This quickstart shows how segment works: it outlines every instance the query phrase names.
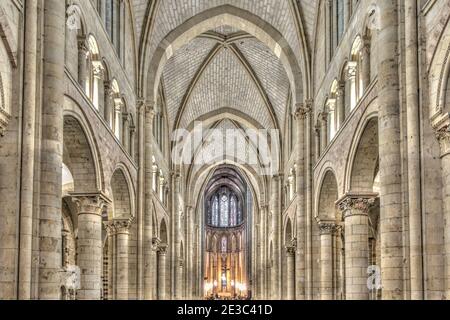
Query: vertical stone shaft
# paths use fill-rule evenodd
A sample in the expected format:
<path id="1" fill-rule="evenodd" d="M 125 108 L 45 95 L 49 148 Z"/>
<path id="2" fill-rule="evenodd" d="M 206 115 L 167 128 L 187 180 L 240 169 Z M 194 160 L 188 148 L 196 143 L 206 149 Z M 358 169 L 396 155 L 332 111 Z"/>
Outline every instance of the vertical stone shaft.
<path id="1" fill-rule="evenodd" d="M 327 148 L 328 142 L 328 114 L 324 112 L 324 113 L 321 114 L 321 118 L 320 141 L 320 150 L 321 154 L 325 154 L 324 153 Z"/>
<path id="2" fill-rule="evenodd" d="M 102 244 L 102 210 L 104 203 L 100 197 L 96 196 L 82 196 L 74 199 L 78 206 L 78 229 L 77 252 L 77 263 L 81 270 L 80 279 L 81 288 L 78 292 L 77 296 L 78 300 L 100 300 L 101 296 L 102 272 L 103 255 Z"/>
<path id="3" fill-rule="evenodd" d="M 418 41 L 417 24 L 417 1 L 413 0 L 405 0 L 405 28 L 407 31 L 405 34 L 406 50 L 405 54 L 406 62 L 406 91 L 407 137 L 408 159 L 408 197 L 409 219 L 410 262 L 411 299 L 416 300 L 422 300 L 424 296 L 423 293 L 423 262 L 422 229 L 421 184 L 420 134 L 419 99 Z"/>
<path id="4" fill-rule="evenodd" d="M 112 119 L 113 101 L 113 97 L 112 99 L 113 94 L 111 81 L 105 81 L 104 84 L 104 119 L 111 129 L 112 127 Z"/>
<path id="5" fill-rule="evenodd" d="M 286 250 L 286 255 L 287 283 L 287 300 L 295 300 L 295 294 L 296 296 L 295 289 L 295 274 L 296 276 L 295 269 L 295 251 L 296 253 L 295 247 L 287 247 Z"/>
<path id="6" fill-rule="evenodd" d="M 62 168 L 63 136 L 64 70 L 65 56 L 60 49 L 65 47 L 65 2 L 58 0 L 45 0 L 44 5 L 43 83 L 43 92 L 41 150 L 40 213 L 39 228 L 40 237 L 39 248 L 40 252 L 39 275 L 39 299 L 60 299 L 60 272 L 62 267 L 61 254 L 61 218 L 62 196 Z"/>
<path id="7" fill-rule="evenodd" d="M 281 281 L 280 274 L 281 258 L 280 237 L 281 233 L 280 229 L 281 209 L 280 196 L 281 180 L 281 176 L 274 176 L 272 180 L 272 223 L 273 253 L 273 261 L 271 283 L 272 281 L 272 290 L 271 294 L 273 299 L 279 299 L 281 295 Z"/>
<path id="8" fill-rule="evenodd" d="M 305 262 L 306 264 L 306 299 L 312 299 L 312 229 L 312 217 L 313 213 L 312 204 L 312 178 L 313 170 L 312 165 L 313 161 L 312 154 L 312 113 L 311 111 L 306 114 L 306 139 L 305 137 L 306 145 L 306 150 L 305 163 L 306 169 L 305 173 L 306 201 L 306 248 L 305 253 L 307 258 Z M 312 110 L 313 105 L 313 101 L 309 99 L 306 102 L 306 106 L 308 110 Z"/>
<path id="9" fill-rule="evenodd" d="M 87 56 L 89 51 L 88 48 L 87 40 L 85 36 L 79 36 L 78 39 L 78 82 L 84 93 L 85 91 L 86 93 L 86 82 L 88 74 L 87 73 Z"/>
<path id="10" fill-rule="evenodd" d="M 117 279 L 116 300 L 128 300 L 129 296 L 128 297 L 129 279 L 129 233 L 131 225 L 131 220 L 117 220 L 114 221 L 116 233 L 117 243 L 116 259 L 117 263 Z"/>
<path id="11" fill-rule="evenodd" d="M 31 298 L 32 237 L 33 221 L 33 192 L 35 163 L 34 159 L 35 155 L 36 90 L 37 50 L 37 1 L 26 1 L 25 6 L 25 32 L 24 77 L 23 118 L 22 147 L 21 195 L 20 226 L 19 270 L 18 277 L 18 294 L 17 296 L 19 300 L 27 300 Z"/>
<path id="12" fill-rule="evenodd" d="M 153 245 L 152 214 L 154 209 L 152 204 L 153 194 L 153 171 L 153 152 L 152 148 L 153 138 L 153 119 L 155 114 L 153 105 L 141 101 L 140 109 L 141 121 L 143 120 L 144 124 L 144 128 L 141 129 L 145 131 L 144 138 L 144 180 L 144 194 L 145 198 L 144 203 L 144 228 L 143 232 L 144 244 L 144 299 L 148 300 L 155 299 L 154 290 L 156 283 L 154 276 L 155 272 L 155 265 L 156 255 L 154 254 Z"/>
<path id="13" fill-rule="evenodd" d="M 306 212 L 305 167 L 306 151 L 305 140 L 305 123 L 311 111 L 312 110 L 303 104 L 299 104 L 296 111 L 297 129 L 297 146 L 298 150 L 297 161 L 297 204 L 297 215 L 296 219 L 297 223 L 297 246 L 295 263 L 296 285 L 296 291 L 294 299 L 301 300 L 305 300 L 305 274 L 306 268 L 305 264 L 306 252 Z"/>
<path id="14" fill-rule="evenodd" d="M 166 247 L 161 247 L 159 248 L 158 255 L 158 287 L 157 285 L 158 291 L 158 300 L 165 300 L 166 298 L 166 259 L 167 251 Z"/>
<path id="15" fill-rule="evenodd" d="M 379 42 L 378 49 L 379 73 L 378 77 L 379 113 L 379 147 L 380 169 L 380 222 L 381 244 L 382 295 L 384 299 L 403 299 L 403 253 L 402 230 L 402 210 L 401 173 L 402 175 L 400 144 L 400 112 L 399 89 L 399 71 L 397 57 L 399 40 L 398 35 L 398 0 L 378 1 L 380 28 L 377 38 Z"/>
<path id="16" fill-rule="evenodd" d="M 345 231 L 345 268 L 346 300 L 368 300 L 369 294 L 367 283 L 367 269 L 369 265 L 369 222 L 368 217 L 369 209 L 375 199 L 345 197 L 339 204 L 339 208 L 343 212 Z"/>
<path id="17" fill-rule="evenodd" d="M 340 83 L 339 82 L 336 94 L 336 98 L 337 118 L 337 130 L 339 130 L 343 126 L 345 119 L 345 91 L 344 84 Z"/>
<path id="18" fill-rule="evenodd" d="M 334 299 L 333 290 L 333 276 L 334 272 L 333 267 L 333 237 L 337 226 L 333 223 L 319 223 L 320 235 L 320 269 L 321 277 L 320 296 L 321 300 L 330 300 Z"/>

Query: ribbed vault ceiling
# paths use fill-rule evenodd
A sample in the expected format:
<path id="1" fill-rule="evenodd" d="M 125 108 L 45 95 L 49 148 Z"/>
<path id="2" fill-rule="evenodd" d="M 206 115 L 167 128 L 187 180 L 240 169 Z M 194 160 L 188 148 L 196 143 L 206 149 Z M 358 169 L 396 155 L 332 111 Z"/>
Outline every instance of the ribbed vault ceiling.
<path id="1" fill-rule="evenodd" d="M 162 78 L 164 86 L 170 128 L 187 127 L 195 120 L 202 116 L 223 108 L 235 109 L 246 114 L 265 128 L 283 128 L 290 91 L 288 78 L 281 62 L 262 42 L 232 26 L 223 25 L 200 36 L 174 53 L 164 68 Z M 208 9 L 228 4 L 250 12 L 267 22 L 281 33 L 297 56 L 297 61 L 301 61 L 301 50 L 298 27 L 294 10 L 296 1 L 302 18 L 307 38 L 312 38 L 316 0 L 160 0 L 132 0 L 135 12 L 136 30 L 139 40 L 151 12 L 152 27 L 146 43 L 147 53 L 150 57 L 164 38 L 173 30 L 194 16 Z"/>
<path id="2" fill-rule="evenodd" d="M 223 26 L 197 38 L 175 53 L 165 66 L 163 74 L 163 79 L 170 126 L 185 128 L 204 115 L 211 114 L 220 109 L 229 108 L 243 112 L 258 122 L 264 128 L 276 128 L 283 125 L 285 111 L 289 93 L 289 81 L 282 64 L 269 48 L 253 37 L 227 26 Z"/>

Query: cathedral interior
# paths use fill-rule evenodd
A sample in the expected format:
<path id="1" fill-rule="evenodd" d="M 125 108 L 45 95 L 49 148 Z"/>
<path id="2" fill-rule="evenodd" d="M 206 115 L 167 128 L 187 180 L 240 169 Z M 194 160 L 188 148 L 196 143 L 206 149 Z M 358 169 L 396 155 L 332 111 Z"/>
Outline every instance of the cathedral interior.
<path id="1" fill-rule="evenodd" d="M 0 300 L 203 300 L 207 299 L 302 300 L 450 300 L 450 0 L 0 0 Z"/>

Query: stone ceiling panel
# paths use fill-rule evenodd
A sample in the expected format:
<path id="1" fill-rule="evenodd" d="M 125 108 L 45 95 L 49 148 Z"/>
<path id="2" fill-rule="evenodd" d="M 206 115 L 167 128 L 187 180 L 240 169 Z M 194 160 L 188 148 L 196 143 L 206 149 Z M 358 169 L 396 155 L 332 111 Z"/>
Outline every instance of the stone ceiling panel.
<path id="1" fill-rule="evenodd" d="M 208 55 L 217 43 L 216 41 L 205 38 L 196 38 L 187 45 L 182 48 L 169 60 L 164 69 L 163 76 L 164 85 L 167 108 L 168 112 L 169 122 L 172 128 L 176 116 L 185 94 L 198 70 Z"/>
<path id="2" fill-rule="evenodd" d="M 260 92 L 250 76 L 236 56 L 230 49 L 223 48 L 215 57 L 211 63 L 207 67 L 193 90 L 180 122 L 180 127 L 185 128 L 193 121 L 206 114 L 221 108 L 233 108 L 245 113 L 260 123 L 263 127 L 270 128 L 274 128 L 271 117 Z"/>
<path id="3" fill-rule="evenodd" d="M 250 64 L 259 79 L 267 94 L 272 104 L 281 127 L 283 127 L 284 118 L 290 87 L 289 80 L 283 65 L 279 59 L 262 43 L 254 38 L 237 41 L 236 44 Z"/>

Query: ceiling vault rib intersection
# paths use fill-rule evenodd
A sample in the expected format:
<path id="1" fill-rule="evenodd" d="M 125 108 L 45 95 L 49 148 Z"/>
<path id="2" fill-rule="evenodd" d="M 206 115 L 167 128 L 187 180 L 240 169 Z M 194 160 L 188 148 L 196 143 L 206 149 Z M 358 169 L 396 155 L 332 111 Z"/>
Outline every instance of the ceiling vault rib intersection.
<path id="1" fill-rule="evenodd" d="M 261 82 L 251 64 L 239 49 L 233 42 L 247 38 L 255 38 L 247 33 L 237 33 L 229 37 L 222 36 L 221 38 L 215 31 L 207 34 L 203 34 L 203 36 L 219 41 L 210 52 L 200 66 L 189 85 L 180 105 L 173 125 L 173 130 L 179 127 L 184 113 L 187 107 L 193 91 L 207 68 L 221 50 L 228 48 L 237 58 L 249 76 L 256 87 L 268 111 L 275 128 L 280 129 L 279 121 L 276 115 L 275 110 L 269 97 Z"/>

